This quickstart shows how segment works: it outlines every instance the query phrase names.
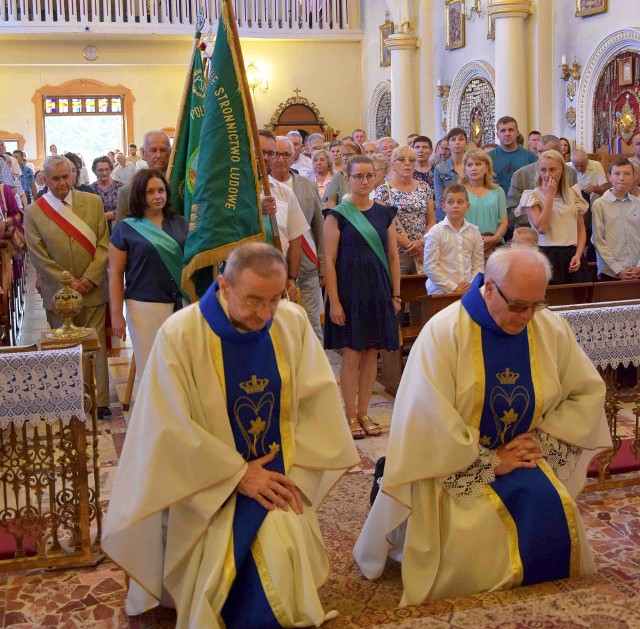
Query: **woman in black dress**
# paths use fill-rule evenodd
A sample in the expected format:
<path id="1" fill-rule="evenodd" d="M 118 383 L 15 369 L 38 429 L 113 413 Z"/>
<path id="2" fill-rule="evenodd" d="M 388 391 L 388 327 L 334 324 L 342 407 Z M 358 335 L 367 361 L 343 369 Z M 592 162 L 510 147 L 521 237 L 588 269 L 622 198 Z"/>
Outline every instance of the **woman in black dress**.
<path id="1" fill-rule="evenodd" d="M 325 320 L 325 348 L 343 350 L 340 380 L 346 415 L 354 439 L 379 435 L 380 427 L 366 414 L 376 375 L 378 350 L 398 350 L 399 343 L 396 316 L 400 309 L 400 273 L 394 220 L 396 208 L 378 204 L 369 198 L 375 176 L 372 160 L 364 156 L 355 156 L 348 161 L 346 173 L 350 196 L 328 213 L 324 226 L 325 254 L 325 285 L 328 298 Z"/>

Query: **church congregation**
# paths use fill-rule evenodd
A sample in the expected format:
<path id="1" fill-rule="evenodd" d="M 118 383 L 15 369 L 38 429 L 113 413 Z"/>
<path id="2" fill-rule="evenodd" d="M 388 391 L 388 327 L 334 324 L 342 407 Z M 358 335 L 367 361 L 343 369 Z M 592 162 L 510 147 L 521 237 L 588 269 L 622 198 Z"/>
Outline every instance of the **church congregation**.
<path id="1" fill-rule="evenodd" d="M 200 227 L 194 188 L 201 147 L 178 189 L 174 185 L 180 127 L 161 126 L 159 114 L 88 154 L 86 138 L 51 128 L 37 140 L 0 130 L 0 236 L 9 254 L 11 281 L 42 307 L 51 330 L 63 325 L 53 301 L 66 273 L 83 302 L 72 323 L 95 330 L 100 346 L 94 358 L 99 439 L 121 433 L 109 469 L 99 546 L 120 582 L 112 627 L 174 626 L 180 629 L 403 625 L 402 609 L 425 628 L 451 600 L 456 614 L 473 598 L 559 585 L 559 590 L 602 576 L 599 519 L 617 525 L 602 504 L 595 519 L 584 505 L 588 476 L 620 440 L 610 417 L 620 411 L 611 393 L 630 373 L 607 370 L 585 348 L 551 298 L 552 291 L 613 284 L 620 295 L 640 281 L 640 39 L 606 62 L 598 61 L 603 89 L 589 95 L 592 110 L 606 100 L 609 109 L 568 128 L 562 116 L 540 114 L 527 97 L 525 79 L 496 57 L 496 75 L 470 60 L 465 79 L 439 86 L 435 109 L 416 111 L 413 88 L 402 79 L 420 36 L 424 47 L 434 13 L 410 0 L 374 2 L 392 29 L 381 38 L 380 72 L 390 72 L 393 82 L 377 91 L 368 114 L 348 115 L 348 132 L 282 115 L 289 106 L 317 114 L 316 104 L 295 94 L 269 123 L 248 131 L 259 237 L 238 238 L 205 273 L 194 276 L 199 298 L 195 303 L 184 282 L 190 235 Z M 501 51 L 531 74 L 505 16 L 524 21 L 543 0 L 443 2 L 438 12 L 447 18 L 446 52 L 433 51 L 433 60 L 461 52 L 474 14 L 484 10 Z M 529 627 L 514 609 L 513 626 L 488 618 L 432 626 Z M 603 19 L 599 2 L 576 0 L 575 18 Z M 327 584 L 350 565 L 345 598 L 328 595 Z M 18 626 L 40 626 L 15 605 L 0 613 Z M 24 345 L 26 336 L 12 334 L 0 311 L 1 345 Z M 128 371 L 130 412 L 122 414 L 120 359 Z M 640 469 L 637 425 L 629 430 L 634 472 Z M 639 525 L 638 493 L 633 485 L 630 501 L 632 531 Z M 330 17 L 300 10 L 300 28 Z M 377 583 L 397 597 L 375 602 Z M 577 80 L 563 54 L 562 81 Z M 259 82 L 249 93 L 255 102 L 269 92 Z M 360 616 L 335 602 L 355 598 Z M 394 363 L 396 386 L 389 387 L 385 369 Z M 632 368 L 629 401 L 640 388 Z M 625 60 L 630 59 L 632 80 L 624 83 Z M 577 619 L 575 629 L 599 625 Z M 364 1 L 360 9 L 370 37 Z"/>

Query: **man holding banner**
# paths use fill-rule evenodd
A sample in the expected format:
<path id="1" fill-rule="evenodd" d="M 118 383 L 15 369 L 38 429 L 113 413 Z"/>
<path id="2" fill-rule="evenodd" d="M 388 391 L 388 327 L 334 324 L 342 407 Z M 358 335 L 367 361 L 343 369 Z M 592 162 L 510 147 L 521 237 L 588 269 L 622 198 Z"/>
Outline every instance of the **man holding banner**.
<path id="1" fill-rule="evenodd" d="M 152 350 L 133 411 L 104 526 L 102 548 L 132 576 L 127 603 L 127 614 L 138 614 L 160 603 L 177 608 L 177 629 L 225 627 L 229 629 L 319 626 L 336 614 L 324 611 L 316 591 L 330 570 L 314 511 L 340 476 L 359 461 L 345 419 L 333 372 L 302 308 L 282 299 L 287 273 L 284 257 L 272 246 L 252 242 L 235 249 L 230 255 L 224 272 L 197 303 L 180 311 L 163 324 Z"/>

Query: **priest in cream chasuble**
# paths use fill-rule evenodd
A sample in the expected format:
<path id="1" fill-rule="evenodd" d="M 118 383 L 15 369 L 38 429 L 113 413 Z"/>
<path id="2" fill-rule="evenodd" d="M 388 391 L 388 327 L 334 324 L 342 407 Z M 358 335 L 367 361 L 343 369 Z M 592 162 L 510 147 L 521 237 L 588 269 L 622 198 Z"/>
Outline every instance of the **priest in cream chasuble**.
<path id="1" fill-rule="evenodd" d="M 342 409 L 339 393 L 331 368 L 302 308 L 281 299 L 286 279 L 285 259 L 270 246 L 250 243 L 230 254 L 227 270 L 198 303 L 173 315 L 159 331 L 136 399 L 106 519 L 102 543 L 105 552 L 132 576 L 126 612 L 136 615 L 160 603 L 177 607 L 177 627 L 317 627 L 336 613 L 323 610 L 316 590 L 328 576 L 329 565 L 314 511 L 341 475 L 359 461 Z M 269 482 L 251 486 L 247 479 L 256 471 L 269 475 Z M 295 493 L 299 502 L 282 498 Z"/>
<path id="2" fill-rule="evenodd" d="M 388 556 L 402 562 L 403 605 L 575 576 L 595 571 L 574 499 L 586 480 L 586 469 L 591 458 L 611 444 L 604 408 L 605 385 L 562 318 L 544 308 L 544 295 L 550 272 L 546 258 L 533 248 L 514 248 L 498 251 L 489 258 L 484 278 L 480 273 L 462 300 L 433 317 L 424 328 L 411 351 L 397 395 L 382 486 L 354 550 L 356 560 L 367 578 L 380 577 Z"/>

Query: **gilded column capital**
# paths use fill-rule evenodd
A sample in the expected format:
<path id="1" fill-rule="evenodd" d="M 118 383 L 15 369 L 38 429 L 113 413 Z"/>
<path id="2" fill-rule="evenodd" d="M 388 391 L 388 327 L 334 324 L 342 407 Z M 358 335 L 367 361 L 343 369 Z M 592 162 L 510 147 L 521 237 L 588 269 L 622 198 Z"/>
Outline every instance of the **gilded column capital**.
<path id="1" fill-rule="evenodd" d="M 386 47 L 391 51 L 405 49 L 415 49 L 419 47 L 419 37 L 405 33 L 394 33 L 384 40 Z"/>
<path id="2" fill-rule="evenodd" d="M 533 0 L 489 0 L 488 9 L 489 16 L 493 19 L 506 18 L 512 18 L 516 17 L 521 18 L 527 18 L 533 11 Z"/>

